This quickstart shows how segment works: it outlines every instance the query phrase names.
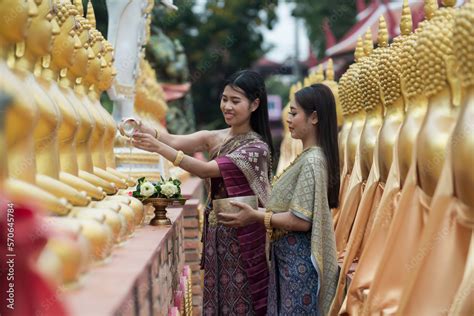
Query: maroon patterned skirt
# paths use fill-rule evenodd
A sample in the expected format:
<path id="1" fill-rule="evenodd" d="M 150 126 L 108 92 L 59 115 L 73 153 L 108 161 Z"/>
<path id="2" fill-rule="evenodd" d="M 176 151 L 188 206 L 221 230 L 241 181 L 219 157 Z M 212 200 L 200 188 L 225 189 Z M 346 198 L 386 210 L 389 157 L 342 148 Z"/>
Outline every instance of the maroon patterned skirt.
<path id="1" fill-rule="evenodd" d="M 209 206 L 206 211 L 203 239 L 204 245 L 202 263 L 204 270 L 204 292 L 203 315 L 266 315 L 269 274 L 265 253 L 265 227 L 261 224 L 255 223 L 243 228 L 229 228 L 219 224 L 210 225 L 208 220 L 210 209 Z M 223 157 L 217 159 L 223 178 L 211 179 L 211 197 L 218 198 L 254 195 L 243 173 L 227 158 Z"/>

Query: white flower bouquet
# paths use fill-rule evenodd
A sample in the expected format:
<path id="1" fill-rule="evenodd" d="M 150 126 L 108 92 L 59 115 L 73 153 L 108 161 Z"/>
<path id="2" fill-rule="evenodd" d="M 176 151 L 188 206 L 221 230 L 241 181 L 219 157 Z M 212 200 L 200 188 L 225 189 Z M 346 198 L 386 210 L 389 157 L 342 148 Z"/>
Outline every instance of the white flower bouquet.
<path id="1" fill-rule="evenodd" d="M 132 192 L 132 196 L 142 201 L 148 199 L 153 198 L 176 199 L 182 199 L 181 190 L 181 181 L 177 179 L 170 178 L 166 180 L 161 177 L 160 181 L 156 182 L 148 181 L 143 177 L 138 179 L 138 183 L 136 189 Z"/>

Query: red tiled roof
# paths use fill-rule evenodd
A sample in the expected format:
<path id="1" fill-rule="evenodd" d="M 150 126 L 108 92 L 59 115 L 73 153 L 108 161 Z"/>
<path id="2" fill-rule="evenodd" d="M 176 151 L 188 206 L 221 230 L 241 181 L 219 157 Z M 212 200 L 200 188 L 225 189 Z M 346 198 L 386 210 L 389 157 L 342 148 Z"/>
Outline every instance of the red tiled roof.
<path id="1" fill-rule="evenodd" d="M 397 31 L 395 35 L 399 35 L 399 24 L 403 2 L 388 3 L 389 6 L 373 1 L 368 8 L 359 14 L 360 19 L 346 34 L 338 43 L 326 50 L 326 56 L 333 56 L 353 51 L 355 49 L 358 37 L 362 36 L 370 27 L 372 34 L 372 38 L 375 43 L 377 39 L 379 17 L 383 14 L 388 25 L 393 19 L 397 24 L 394 26 L 388 26 Z M 422 0 L 414 0 L 409 3 L 411 8 L 414 28 L 424 17 L 424 9 Z"/>

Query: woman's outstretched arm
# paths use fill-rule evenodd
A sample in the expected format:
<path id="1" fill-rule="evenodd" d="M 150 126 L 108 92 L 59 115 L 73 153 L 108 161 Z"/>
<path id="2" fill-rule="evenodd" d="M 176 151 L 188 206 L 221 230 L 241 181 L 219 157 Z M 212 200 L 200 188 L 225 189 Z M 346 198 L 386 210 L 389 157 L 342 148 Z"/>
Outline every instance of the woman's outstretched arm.
<path id="1" fill-rule="evenodd" d="M 133 145 L 138 148 L 151 152 L 155 152 L 161 155 L 166 159 L 173 162 L 177 159 L 178 151 L 170 146 L 159 141 L 150 134 L 142 133 L 135 133 L 133 136 Z M 179 166 L 192 174 L 201 178 L 212 178 L 221 176 L 219 167 L 216 161 L 205 162 L 194 158 L 190 156 L 185 155 Z"/>
<path id="2" fill-rule="evenodd" d="M 139 130 L 141 133 L 150 135 L 155 138 L 156 138 L 161 142 L 177 150 L 180 150 L 188 154 L 192 154 L 198 152 L 209 152 L 214 147 L 216 142 L 220 140 L 215 136 L 224 131 L 200 131 L 186 135 L 176 135 L 168 133 L 164 128 L 161 129 L 152 127 L 145 124 L 140 124 Z"/>

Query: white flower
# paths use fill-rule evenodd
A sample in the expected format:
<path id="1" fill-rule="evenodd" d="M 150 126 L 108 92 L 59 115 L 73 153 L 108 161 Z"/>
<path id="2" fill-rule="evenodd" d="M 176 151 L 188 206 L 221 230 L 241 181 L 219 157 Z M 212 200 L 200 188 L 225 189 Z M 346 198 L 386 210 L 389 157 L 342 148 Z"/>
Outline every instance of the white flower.
<path id="1" fill-rule="evenodd" d="M 156 189 L 152 183 L 147 181 L 147 182 L 142 183 L 140 187 L 140 194 L 145 197 L 148 197 L 152 195 L 156 192 Z"/>
<path id="2" fill-rule="evenodd" d="M 178 189 L 176 185 L 173 184 L 173 182 L 165 182 L 165 183 L 161 185 L 161 193 L 167 197 L 170 198 L 176 194 L 178 193 Z"/>

